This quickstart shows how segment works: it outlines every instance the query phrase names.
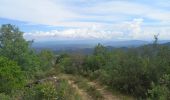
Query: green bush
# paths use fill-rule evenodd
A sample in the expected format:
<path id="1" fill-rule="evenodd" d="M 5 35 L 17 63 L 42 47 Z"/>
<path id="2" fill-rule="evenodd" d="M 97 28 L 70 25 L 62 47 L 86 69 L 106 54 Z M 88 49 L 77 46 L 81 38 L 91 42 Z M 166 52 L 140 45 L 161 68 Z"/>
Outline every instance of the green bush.
<path id="1" fill-rule="evenodd" d="M 142 46 L 138 48 L 132 48 L 124 50 L 122 49 L 117 49 L 111 50 L 107 49 L 101 45 L 97 45 L 94 50 L 94 54 L 90 55 L 86 57 L 85 62 L 83 69 L 85 72 L 82 74 L 84 75 L 91 78 L 92 79 L 97 79 L 101 82 L 109 86 L 111 89 L 120 91 L 121 92 L 132 95 L 138 98 L 146 98 L 148 90 L 152 88 L 151 85 L 152 82 L 162 85 L 166 87 L 169 92 L 170 88 L 170 75 L 169 77 L 170 70 L 169 65 L 170 67 L 170 47 L 161 46 L 157 45 L 156 47 L 152 45 Z"/>
<path id="2" fill-rule="evenodd" d="M 73 88 L 72 89 L 66 80 L 60 80 L 56 83 L 52 82 L 47 82 L 36 85 L 34 85 L 34 86 L 30 88 L 26 88 L 24 93 L 22 97 L 23 99 L 24 100 L 81 100 L 80 96 L 75 92 Z"/>
<path id="3" fill-rule="evenodd" d="M 25 88 L 25 91 L 23 95 L 23 100 L 49 100 L 53 99 L 58 98 L 55 86 L 54 84 L 50 82 L 45 82 L 47 83 L 39 84 L 30 88 Z"/>
<path id="4" fill-rule="evenodd" d="M 11 100 L 12 98 L 10 96 L 3 93 L 0 93 L 0 100 Z"/>
<path id="5" fill-rule="evenodd" d="M 152 89 L 148 91 L 150 99 L 149 97 L 149 100 L 169 100 L 170 98 L 169 93 L 170 95 L 170 92 L 168 88 L 166 86 L 162 85 L 156 85 L 152 84 Z"/>
<path id="6" fill-rule="evenodd" d="M 14 91 L 23 87 L 25 83 L 25 79 L 24 74 L 21 70 L 20 68 L 16 63 L 16 62 L 9 60 L 8 59 L 4 57 L 0 57 L 0 93 L 7 93 L 7 94 L 12 92 L 13 91 Z"/>

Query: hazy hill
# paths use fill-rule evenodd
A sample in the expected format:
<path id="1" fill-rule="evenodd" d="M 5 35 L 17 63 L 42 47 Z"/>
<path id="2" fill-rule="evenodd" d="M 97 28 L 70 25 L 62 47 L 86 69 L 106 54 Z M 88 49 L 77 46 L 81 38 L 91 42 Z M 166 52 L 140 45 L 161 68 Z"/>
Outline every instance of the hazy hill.
<path id="1" fill-rule="evenodd" d="M 150 41 L 132 40 L 128 40 L 126 41 L 104 41 L 100 42 L 96 41 L 48 41 L 38 42 L 34 42 L 32 46 L 34 48 L 38 51 L 42 50 L 43 49 L 49 49 L 56 52 L 61 53 L 65 52 L 70 53 L 74 53 L 76 52 L 88 54 L 92 53 L 94 47 L 99 43 L 101 43 L 101 44 L 106 46 L 108 49 L 112 49 L 119 48 L 127 50 L 125 49 L 133 47 L 138 47 L 143 45 L 147 45 L 153 43 Z M 162 40 L 164 41 L 160 41 L 158 42 L 162 45 L 166 45 L 170 46 L 170 42 L 167 40 Z"/>

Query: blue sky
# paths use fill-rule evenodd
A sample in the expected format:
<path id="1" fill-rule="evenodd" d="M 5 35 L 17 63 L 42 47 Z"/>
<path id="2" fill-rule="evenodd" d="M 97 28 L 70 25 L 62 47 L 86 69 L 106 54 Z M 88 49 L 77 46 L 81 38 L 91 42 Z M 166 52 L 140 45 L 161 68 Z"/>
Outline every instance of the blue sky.
<path id="1" fill-rule="evenodd" d="M 152 40 L 154 35 L 160 33 L 159 38 L 162 40 L 170 40 L 170 0 L 0 0 L 0 24 L 6 24 L 8 23 L 16 25 L 24 32 L 24 37 L 29 40 L 32 39 L 39 41 L 42 40 L 80 40 L 114 40 Z"/>

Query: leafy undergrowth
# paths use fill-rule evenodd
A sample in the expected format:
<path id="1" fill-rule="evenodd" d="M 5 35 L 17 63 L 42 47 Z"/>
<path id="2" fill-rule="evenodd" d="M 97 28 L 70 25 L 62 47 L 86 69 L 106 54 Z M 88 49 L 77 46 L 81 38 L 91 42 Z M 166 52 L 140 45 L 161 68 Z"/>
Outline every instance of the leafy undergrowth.
<path id="1" fill-rule="evenodd" d="M 61 79 L 60 80 L 52 82 L 53 81 L 48 81 L 35 85 L 30 88 L 26 88 L 22 96 L 22 100 L 82 100 L 78 93 L 69 85 L 67 80 Z"/>

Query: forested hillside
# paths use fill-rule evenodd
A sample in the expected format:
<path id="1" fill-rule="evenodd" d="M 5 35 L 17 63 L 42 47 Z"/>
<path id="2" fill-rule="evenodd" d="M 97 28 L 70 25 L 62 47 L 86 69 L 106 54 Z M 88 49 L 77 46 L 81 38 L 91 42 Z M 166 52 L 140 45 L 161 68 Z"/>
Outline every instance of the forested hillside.
<path id="1" fill-rule="evenodd" d="M 34 41 L 26 41 L 23 37 L 23 33 L 18 27 L 9 24 L 5 24 L 0 27 L 0 100 L 83 100 L 87 99 L 98 100 L 113 100 L 113 98 L 116 100 L 129 100 L 133 99 L 144 100 L 169 100 L 170 98 L 170 47 L 163 45 L 158 45 L 158 38 L 154 39 L 153 44 L 132 48 L 126 49 L 112 49 L 104 46 L 100 44 L 96 45 L 92 53 L 87 55 L 80 53 L 64 53 L 60 54 L 46 50 L 41 50 L 40 52 L 36 52 L 31 46 Z M 100 90 L 101 86 L 106 86 L 106 89 Z"/>

